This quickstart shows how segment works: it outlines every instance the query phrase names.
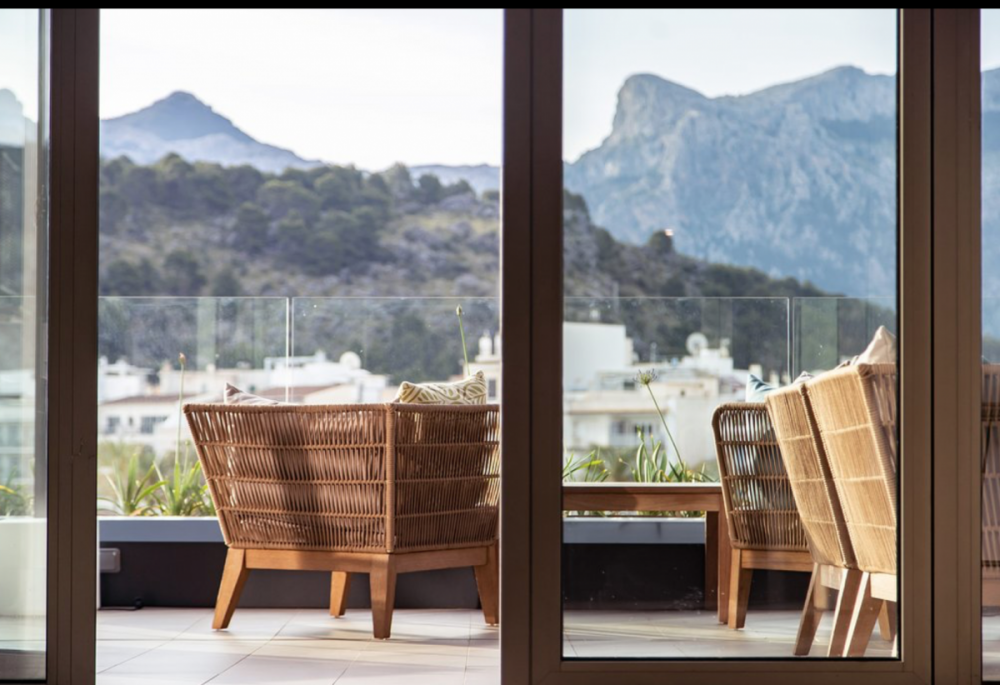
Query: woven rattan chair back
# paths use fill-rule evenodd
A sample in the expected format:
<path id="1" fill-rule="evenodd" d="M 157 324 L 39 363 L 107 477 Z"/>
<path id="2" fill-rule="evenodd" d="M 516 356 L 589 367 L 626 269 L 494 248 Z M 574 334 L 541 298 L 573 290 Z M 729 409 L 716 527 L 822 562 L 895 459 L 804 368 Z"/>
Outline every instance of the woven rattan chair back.
<path id="1" fill-rule="evenodd" d="M 728 403 L 717 408 L 712 419 L 722 489 L 732 546 L 737 549 L 779 551 L 808 551 L 808 543 L 765 405 L 761 403 Z"/>
<path id="2" fill-rule="evenodd" d="M 983 578 L 987 580 L 1000 580 L 1000 364 L 984 364 L 982 382 L 982 414 L 981 418 L 982 432 L 981 438 L 982 444 L 982 548 Z"/>
<path id="3" fill-rule="evenodd" d="M 894 364 L 859 364 L 831 371 L 805 383 L 802 391 L 811 407 L 837 490 L 858 567 L 864 572 L 897 574 L 897 524 L 896 369 Z"/>
<path id="4" fill-rule="evenodd" d="M 400 404 L 269 406 L 190 404 L 184 408 L 227 544 L 232 548 L 394 553 L 457 548 L 487 544 L 497 539 L 499 491 L 499 413 L 497 405 L 404 405 Z"/>
<path id="5" fill-rule="evenodd" d="M 819 564 L 845 568 L 856 568 L 856 561 L 843 513 L 824 448 L 817 430 L 808 395 L 801 392 L 803 385 L 797 384 L 772 392 L 767 396 L 766 403 L 796 504 L 814 561 Z"/>

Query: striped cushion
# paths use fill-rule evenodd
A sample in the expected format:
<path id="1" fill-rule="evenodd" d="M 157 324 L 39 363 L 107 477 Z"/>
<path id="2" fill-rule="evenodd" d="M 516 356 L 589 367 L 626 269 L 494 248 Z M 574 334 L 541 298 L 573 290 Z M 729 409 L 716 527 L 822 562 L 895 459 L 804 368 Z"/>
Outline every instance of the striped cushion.
<path id="1" fill-rule="evenodd" d="M 487 387 L 483 371 L 478 372 L 461 381 L 450 383 L 427 383 L 415 384 L 404 381 L 400 386 L 396 396 L 393 401 L 398 403 L 419 404 L 435 404 L 456 405 L 485 404 L 487 396 Z"/>

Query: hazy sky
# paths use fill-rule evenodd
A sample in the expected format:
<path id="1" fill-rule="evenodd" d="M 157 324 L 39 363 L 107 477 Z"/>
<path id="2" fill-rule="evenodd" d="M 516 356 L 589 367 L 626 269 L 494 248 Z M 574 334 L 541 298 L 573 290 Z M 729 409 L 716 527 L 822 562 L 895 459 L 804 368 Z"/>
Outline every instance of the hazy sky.
<path id="1" fill-rule="evenodd" d="M 115 10 L 102 12 L 102 117 L 132 112 L 175 90 L 190 90 L 257 139 L 294 150 L 299 155 L 378 169 L 400 160 L 409 163 L 498 163 L 501 149 L 502 13 L 496 10 L 393 11 L 130 11 Z M 885 10 L 715 11 L 577 11 L 566 12 L 566 105 L 565 152 L 570 159 L 597 145 L 609 133 L 618 89 L 628 74 L 653 72 L 709 95 L 746 93 L 773 84 L 809 76 L 838 65 L 853 64 L 873 73 L 895 73 L 895 14 Z M 0 10 L 0 85 L 21 94 L 34 86 L 30 70 L 16 69 L 33 47 L 20 38 L 26 26 L 23 12 Z M 983 22 L 983 64 L 989 68 L 1000 66 L 1000 11 L 986 11 Z"/>

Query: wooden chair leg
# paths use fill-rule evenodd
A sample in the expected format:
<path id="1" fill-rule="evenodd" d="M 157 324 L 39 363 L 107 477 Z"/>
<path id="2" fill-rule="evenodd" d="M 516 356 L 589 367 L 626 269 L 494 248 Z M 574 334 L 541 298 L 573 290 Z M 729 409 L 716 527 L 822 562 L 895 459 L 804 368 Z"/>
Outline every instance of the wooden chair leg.
<path id="1" fill-rule="evenodd" d="M 896 604 L 893 602 L 885 601 L 879 614 L 878 622 L 881 639 L 892 642 L 896 637 L 897 619 Z"/>
<path id="2" fill-rule="evenodd" d="M 386 639 L 390 637 L 395 594 L 396 578 L 393 556 L 388 554 L 375 560 L 370 573 L 371 601 L 373 617 L 373 636 L 378 639 Z"/>
<path id="3" fill-rule="evenodd" d="M 337 617 L 344 616 L 346 609 L 347 599 L 351 578 L 351 574 L 346 572 L 332 572 L 331 579 L 330 615 Z"/>
<path id="4" fill-rule="evenodd" d="M 499 625 L 499 577 L 498 546 L 495 542 L 488 550 L 487 564 L 474 567 L 475 574 L 480 600 L 486 623 L 490 625 Z"/>
<path id="5" fill-rule="evenodd" d="M 830 642 L 827 653 L 829 657 L 843 657 L 848 643 L 848 638 L 862 580 L 864 574 L 856 569 L 844 569 L 841 580 L 834 612 L 834 616 Z"/>
<path id="6" fill-rule="evenodd" d="M 230 622 L 249 573 L 249 569 L 246 566 L 246 550 L 229 548 L 217 599 L 212 627 L 216 630 L 226 629 Z"/>
<path id="7" fill-rule="evenodd" d="M 871 578 L 869 573 L 864 573 L 855 606 L 848 638 L 846 656 L 855 657 L 864 656 L 880 612 L 883 601 L 875 598 L 871 594 Z"/>
<path id="8" fill-rule="evenodd" d="M 717 616 L 719 624 L 728 624 L 729 608 L 729 592 L 731 581 L 732 556 L 733 552 L 729 535 L 727 517 L 721 512 L 717 522 L 718 565 Z"/>
<path id="9" fill-rule="evenodd" d="M 822 614 L 822 610 L 820 605 L 821 595 L 825 593 L 820 583 L 820 564 L 814 564 L 813 570 L 802 614 L 793 652 L 795 656 L 804 656 L 808 655 L 815 637 Z"/>
<path id="10" fill-rule="evenodd" d="M 730 629 L 739 629 L 744 628 L 749 598 L 750 588 L 752 580 L 752 569 L 742 567 L 743 559 L 742 549 L 733 549 L 732 554 L 732 562 L 730 578 L 728 625 Z"/>

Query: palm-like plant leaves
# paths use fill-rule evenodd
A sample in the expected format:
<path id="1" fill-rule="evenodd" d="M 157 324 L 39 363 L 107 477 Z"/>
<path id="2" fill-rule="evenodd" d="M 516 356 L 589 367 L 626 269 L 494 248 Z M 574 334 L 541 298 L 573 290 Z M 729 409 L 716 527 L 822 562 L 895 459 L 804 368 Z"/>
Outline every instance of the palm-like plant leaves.
<path id="1" fill-rule="evenodd" d="M 98 499 L 110 505 L 110 510 L 120 515 L 127 516 L 143 516 L 152 513 L 156 493 L 165 484 L 162 479 L 156 480 L 158 472 L 153 465 L 143 476 L 139 477 L 139 455 L 135 454 L 130 457 L 124 470 L 116 470 L 112 475 L 106 476 L 108 480 L 113 493 L 113 498 L 103 497 Z"/>

